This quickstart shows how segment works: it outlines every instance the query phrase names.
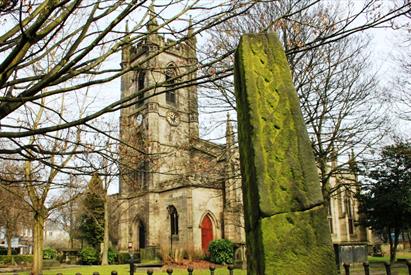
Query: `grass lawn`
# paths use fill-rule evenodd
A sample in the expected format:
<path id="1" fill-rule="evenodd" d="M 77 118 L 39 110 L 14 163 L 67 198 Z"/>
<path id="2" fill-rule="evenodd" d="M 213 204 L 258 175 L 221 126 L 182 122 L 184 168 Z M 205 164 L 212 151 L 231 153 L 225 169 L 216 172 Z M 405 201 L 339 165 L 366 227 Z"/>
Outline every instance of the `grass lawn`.
<path id="1" fill-rule="evenodd" d="M 370 256 L 369 255 L 368 260 L 370 263 L 375 262 L 389 262 L 389 254 L 384 255 L 386 256 L 380 257 L 374 257 Z M 411 252 L 397 252 L 397 260 L 400 259 L 411 259 Z"/>
<path id="2" fill-rule="evenodd" d="M 393 275 L 408 275 L 408 269 L 405 263 L 396 263 L 391 267 L 391 271 Z M 386 274 L 384 264 L 381 262 L 373 262 L 375 263 L 370 263 L 370 274 Z M 353 275 L 364 275 L 364 270 L 362 264 L 354 264 L 350 269 L 350 274 Z M 342 273 L 340 274 L 344 274 L 343 272 L 343 268 L 341 268 Z"/>
<path id="3" fill-rule="evenodd" d="M 129 265 L 111 265 L 109 266 L 79 266 L 73 267 L 57 268 L 43 271 L 43 275 L 56 275 L 57 273 L 61 273 L 64 275 L 74 275 L 78 272 L 84 275 L 92 275 L 93 272 L 98 271 L 102 275 L 110 275 L 113 270 L 117 271 L 118 275 L 129 275 Z M 215 271 L 215 275 L 229 275 L 227 268 L 220 268 Z M 210 274 L 209 270 L 205 269 L 206 270 L 195 270 L 192 275 L 208 275 Z M 187 275 L 188 273 L 185 269 L 175 269 L 172 275 Z M 153 275 L 162 274 L 162 275 L 167 274 L 165 271 L 166 267 L 162 270 L 155 267 Z M 146 275 L 146 269 L 137 269 L 134 275 Z M 246 275 L 246 270 L 234 270 L 234 275 Z M 30 272 L 20 272 L 19 275 L 28 275 Z M 14 273 L 0 273 L 3 275 L 11 275 Z"/>
<path id="4" fill-rule="evenodd" d="M 370 274 L 385 274 L 385 269 L 384 262 L 389 262 L 389 256 L 385 255 L 384 257 L 374 257 L 368 256 L 368 260 L 370 264 Z M 391 271 L 393 275 L 408 275 L 408 268 L 405 262 L 397 262 L 391 267 Z M 362 264 L 354 264 L 350 269 L 352 275 L 363 275 L 364 273 Z M 411 252 L 397 252 L 397 259 L 411 259 Z"/>

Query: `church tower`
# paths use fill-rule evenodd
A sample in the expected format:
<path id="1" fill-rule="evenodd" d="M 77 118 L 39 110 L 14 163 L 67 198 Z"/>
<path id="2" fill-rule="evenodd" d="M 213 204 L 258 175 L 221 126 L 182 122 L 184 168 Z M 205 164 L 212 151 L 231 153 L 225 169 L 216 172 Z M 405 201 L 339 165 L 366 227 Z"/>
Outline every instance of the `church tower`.
<path id="1" fill-rule="evenodd" d="M 160 194 L 170 189 L 180 188 L 187 185 L 185 175 L 189 174 L 190 162 L 190 142 L 199 139 L 197 102 L 197 89 L 195 85 L 188 85 L 196 76 L 195 68 L 197 63 L 196 54 L 196 40 L 194 36 L 190 20 L 186 40 L 178 44 L 174 41 L 166 39 L 158 33 L 159 26 L 152 5 L 149 10 L 149 20 L 146 25 L 147 33 L 146 38 L 135 45 L 131 42 L 131 36 L 127 41 L 122 50 L 122 67 L 129 71 L 121 77 L 121 98 L 133 98 L 126 108 L 121 109 L 120 122 L 120 137 L 122 141 L 120 148 L 121 169 L 120 186 L 120 196 L 126 201 L 121 206 L 124 213 L 120 227 L 120 242 L 118 247 L 122 250 L 126 250 L 128 243 L 132 242 L 137 249 L 152 245 L 158 245 L 158 233 L 161 229 L 160 224 L 155 217 L 159 217 L 165 211 L 170 211 L 172 203 L 160 209 L 158 203 L 161 199 Z M 186 210 L 186 205 L 178 208 Z"/>
<path id="2" fill-rule="evenodd" d="M 119 205 L 119 221 L 117 246 L 119 251 L 127 251 L 130 244 L 134 251 L 155 248 L 167 252 L 172 256 L 206 251 L 211 240 L 227 237 L 238 243 L 244 241 L 244 233 L 238 235 L 239 230 L 243 232 L 242 222 L 239 229 L 238 214 L 239 205 L 234 203 L 241 194 L 239 189 L 234 187 L 241 183 L 231 178 L 235 156 L 232 134 L 230 134 L 229 147 L 204 140 L 199 137 L 197 86 L 195 84 L 197 63 L 196 54 L 196 40 L 191 19 L 184 39 L 178 43 L 164 38 L 159 32 L 161 26 L 157 22 L 153 5 L 149 10 L 149 20 L 146 25 L 147 33 L 144 39 L 134 42 L 130 33 L 122 50 L 122 67 L 128 71 L 121 78 L 121 97 L 128 100 L 120 115 L 120 160 L 121 164 L 120 189 L 117 200 Z M 232 132 L 231 123 L 228 128 Z"/>
<path id="3" fill-rule="evenodd" d="M 167 163 L 167 159 L 171 157 L 177 147 L 183 148 L 188 146 L 191 140 L 199 138 L 198 128 L 197 89 L 195 85 L 190 86 L 186 85 L 195 78 L 196 54 L 196 43 L 195 38 L 190 38 L 176 46 L 174 41 L 166 40 L 156 32 L 159 27 L 154 15 L 154 11 L 150 10 L 150 19 L 147 25 L 148 34 L 145 40 L 135 46 L 131 45 L 124 46 L 122 56 L 122 66 L 132 69 L 122 77 L 121 84 L 121 98 L 135 97 L 129 107 L 122 109 L 121 114 L 121 139 L 128 145 L 132 144 L 134 148 L 128 150 L 138 150 L 141 158 L 136 160 L 142 166 L 140 170 L 150 170 L 156 166 L 161 167 L 159 173 L 146 177 L 144 182 L 140 182 L 133 188 L 154 188 L 153 183 L 171 180 L 176 172 L 182 174 L 188 160 L 183 156 L 179 156 L 179 162 Z M 121 191 L 131 189 L 130 183 L 126 181 L 121 181 Z M 191 27 L 187 35 L 192 35 Z M 152 167 L 148 167 L 147 162 L 150 162 Z"/>

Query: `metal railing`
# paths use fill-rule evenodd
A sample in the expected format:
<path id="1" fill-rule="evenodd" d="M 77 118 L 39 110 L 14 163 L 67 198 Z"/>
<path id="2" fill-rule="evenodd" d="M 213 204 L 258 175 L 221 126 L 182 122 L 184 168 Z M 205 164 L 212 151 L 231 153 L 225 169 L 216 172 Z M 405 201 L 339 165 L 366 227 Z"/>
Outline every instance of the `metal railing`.
<path id="1" fill-rule="evenodd" d="M 370 271 L 370 266 L 368 262 L 365 262 L 363 263 L 364 275 L 372 275 L 372 273 Z M 392 268 L 390 263 L 388 262 L 384 262 L 384 264 L 386 275 L 392 275 Z M 350 267 L 351 267 L 350 264 L 344 263 L 343 266 L 345 274 L 345 275 L 349 275 L 351 274 Z M 411 260 L 407 260 L 406 263 L 406 264 L 408 268 L 408 274 L 411 275 Z M 358 272 L 357 273 L 358 275 Z"/>
<path id="2" fill-rule="evenodd" d="M 364 262 L 363 267 L 364 275 L 372 275 L 372 272 L 370 272 L 370 266 L 368 262 Z M 344 263 L 343 266 L 343 273 L 346 275 L 351 275 L 351 265 Z M 392 275 L 392 268 L 390 263 L 386 262 L 384 263 L 385 271 L 386 275 Z M 234 275 L 234 265 L 227 265 L 227 275 Z M 215 275 L 216 266 L 212 263 L 209 268 L 210 275 Z M 156 272 L 152 269 L 147 269 L 146 271 L 147 275 L 161 274 L 160 272 Z M 406 261 L 406 265 L 408 269 L 408 274 L 411 275 L 411 260 Z M 191 265 L 187 269 L 187 275 L 193 275 L 194 269 Z M 168 275 L 173 275 L 173 269 L 169 267 L 165 270 Z M 130 267 L 130 275 L 134 275 L 135 269 Z M 118 271 L 111 271 L 111 275 L 118 275 Z M 100 275 L 100 272 L 93 272 L 92 275 Z M 64 275 L 60 272 L 55 275 Z M 80 273 L 75 273 L 75 275 L 83 275 Z M 354 274 L 359 274 L 357 270 Z M 13 273 L 13 275 L 18 275 L 18 273 Z"/>
<path id="3" fill-rule="evenodd" d="M 227 268 L 227 274 L 230 275 L 234 275 L 234 266 L 232 265 L 228 265 Z M 216 266 L 212 264 L 209 267 L 209 269 L 210 275 L 214 275 L 215 274 Z M 146 273 L 149 275 L 160 274 L 160 271 L 156 272 L 152 269 L 147 269 Z M 193 275 L 194 269 L 192 266 L 188 266 L 187 270 L 187 274 L 189 275 Z M 172 275 L 174 271 L 174 270 L 170 267 L 165 270 L 168 275 Z M 118 275 L 118 271 L 113 270 L 112 272 L 111 270 L 111 275 Z M 134 267 L 133 269 L 130 269 L 130 275 L 134 275 L 135 271 Z M 100 273 L 96 271 L 91 274 L 93 275 L 100 275 Z M 74 274 L 77 275 L 82 275 L 84 274 L 78 272 Z M 63 275 L 63 273 L 59 272 L 60 273 L 56 273 L 56 275 Z M 13 275 L 20 275 L 17 273 L 13 273 Z M 42 275 L 42 273 L 39 274 Z"/>

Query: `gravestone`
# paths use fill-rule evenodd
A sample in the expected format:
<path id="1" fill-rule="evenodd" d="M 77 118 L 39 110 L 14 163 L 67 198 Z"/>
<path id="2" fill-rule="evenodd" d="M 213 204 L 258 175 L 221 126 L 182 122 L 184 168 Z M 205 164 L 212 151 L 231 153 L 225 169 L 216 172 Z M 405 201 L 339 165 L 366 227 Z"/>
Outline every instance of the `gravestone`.
<path id="1" fill-rule="evenodd" d="M 329 229 L 314 157 L 299 105 L 299 101 L 294 87 L 285 55 L 276 34 L 243 35 L 236 53 L 235 68 L 235 84 L 237 104 L 241 165 L 247 244 L 247 263 L 248 274 L 268 275 L 279 274 L 329 275 L 336 274 L 336 267 Z"/>

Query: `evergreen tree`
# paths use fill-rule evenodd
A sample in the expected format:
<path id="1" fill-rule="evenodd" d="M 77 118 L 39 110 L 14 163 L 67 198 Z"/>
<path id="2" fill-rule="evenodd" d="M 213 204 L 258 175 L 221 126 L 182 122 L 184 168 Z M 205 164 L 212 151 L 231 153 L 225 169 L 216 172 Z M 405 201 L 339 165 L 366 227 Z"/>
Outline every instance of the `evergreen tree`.
<path id="1" fill-rule="evenodd" d="M 392 145 L 384 147 L 380 153 L 380 157 L 370 169 L 367 174 L 366 185 L 364 185 L 364 193 L 361 195 L 363 207 L 367 218 L 367 224 L 372 227 L 375 233 L 380 234 L 390 245 L 390 261 L 393 263 L 396 257 L 396 250 L 398 245 L 400 233 L 407 231 L 411 226 L 411 143 L 398 142 Z"/>
<path id="2" fill-rule="evenodd" d="M 83 210 L 80 216 L 80 226 L 79 224 L 80 239 L 84 240 L 91 246 L 98 250 L 100 249 L 100 244 L 103 240 L 104 232 L 104 201 L 102 196 L 104 195 L 104 191 L 101 180 L 97 174 L 94 174 L 89 182 L 88 187 L 83 200 Z"/>

